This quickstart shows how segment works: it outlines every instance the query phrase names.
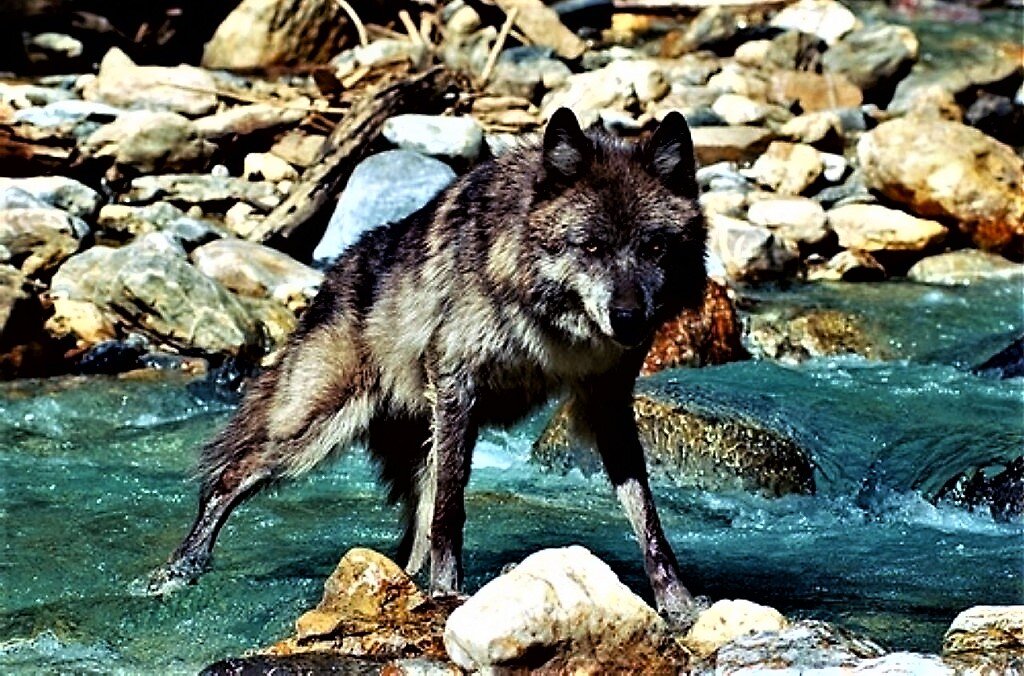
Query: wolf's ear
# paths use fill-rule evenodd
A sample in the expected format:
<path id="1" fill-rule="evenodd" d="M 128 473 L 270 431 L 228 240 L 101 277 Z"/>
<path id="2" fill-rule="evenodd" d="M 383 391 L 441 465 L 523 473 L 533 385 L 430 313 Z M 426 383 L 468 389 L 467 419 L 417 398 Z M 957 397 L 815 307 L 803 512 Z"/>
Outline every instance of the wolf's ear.
<path id="1" fill-rule="evenodd" d="M 581 175 L 589 165 L 593 157 L 594 151 L 593 144 L 582 131 L 573 112 L 565 107 L 558 109 L 551 117 L 544 134 L 543 145 L 543 160 L 544 178 L 561 182 L 570 181 Z"/>
<path id="2" fill-rule="evenodd" d="M 672 110 L 662 121 L 644 148 L 644 159 L 647 169 L 672 191 L 680 196 L 696 198 L 699 192 L 695 176 L 696 170 L 693 145 L 690 130 L 682 114 Z"/>

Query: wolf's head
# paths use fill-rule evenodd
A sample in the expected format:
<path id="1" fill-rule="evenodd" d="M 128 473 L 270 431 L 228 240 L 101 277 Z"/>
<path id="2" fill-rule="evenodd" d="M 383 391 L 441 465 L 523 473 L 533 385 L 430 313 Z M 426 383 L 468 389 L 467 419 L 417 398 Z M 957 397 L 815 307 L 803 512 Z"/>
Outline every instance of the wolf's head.
<path id="1" fill-rule="evenodd" d="M 562 108 L 552 116 L 544 135 L 527 230 L 531 244 L 535 309 L 555 328 L 577 339 L 607 338 L 629 348 L 648 340 L 660 325 L 686 307 L 699 305 L 705 282 L 705 226 L 699 209 L 692 140 L 683 115 L 670 112 L 646 143 L 628 144 L 597 131 L 582 132 L 572 111 Z"/>

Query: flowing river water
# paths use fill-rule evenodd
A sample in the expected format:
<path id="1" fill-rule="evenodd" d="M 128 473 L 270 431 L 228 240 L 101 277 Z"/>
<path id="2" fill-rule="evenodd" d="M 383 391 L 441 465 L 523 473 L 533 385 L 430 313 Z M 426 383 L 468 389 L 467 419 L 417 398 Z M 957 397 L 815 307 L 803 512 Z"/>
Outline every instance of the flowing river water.
<path id="1" fill-rule="evenodd" d="M 744 406 L 765 420 L 783 422 L 811 452 L 817 465 L 817 495 L 770 499 L 739 492 L 708 492 L 655 482 L 661 511 L 690 589 L 713 598 L 746 598 L 775 606 L 792 617 L 823 618 L 861 631 L 891 648 L 936 652 L 948 621 L 968 605 L 1024 603 L 1024 524 L 998 522 L 987 512 L 928 502 L 944 481 L 962 470 L 1015 458 L 1024 448 L 1024 382 L 972 375 L 967 368 L 1010 342 L 1024 327 L 1020 284 L 1003 283 L 948 289 L 889 282 L 881 285 L 804 287 L 773 293 L 764 302 L 791 306 L 830 307 L 862 313 L 890 346 L 894 359 L 819 358 L 794 367 L 759 361 L 659 374 L 654 383 L 685 398 L 688 391 Z M 223 532 L 212 570 L 196 585 L 159 600 L 137 593 L 148 571 L 172 550 L 193 516 L 196 488 L 185 479 L 198 445 L 226 420 L 230 408 L 181 382 L 93 378 L 13 383 L 0 388 L 0 532 L 0 671 L 7 673 L 193 673 L 204 665 L 290 634 L 293 619 L 318 601 L 324 580 L 344 551 L 355 545 L 393 551 L 398 514 L 383 503 L 371 463 L 358 450 L 284 489 L 257 497 L 237 511 Z M 468 500 L 467 569 L 470 590 L 538 548 L 581 543 L 606 560 L 638 593 L 648 594 L 635 542 L 603 476 L 546 474 L 529 462 L 531 443 L 545 421 L 540 414 L 508 432 L 485 432 L 476 453 Z"/>

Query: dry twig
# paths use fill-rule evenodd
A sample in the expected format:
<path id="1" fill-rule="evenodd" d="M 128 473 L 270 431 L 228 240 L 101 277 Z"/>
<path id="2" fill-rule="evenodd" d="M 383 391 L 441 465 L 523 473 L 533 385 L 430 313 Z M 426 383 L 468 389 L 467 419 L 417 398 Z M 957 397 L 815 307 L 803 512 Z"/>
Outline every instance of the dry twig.
<path id="1" fill-rule="evenodd" d="M 361 47 L 365 47 L 369 44 L 369 40 L 366 28 L 357 13 L 347 0 L 333 0 L 349 17 L 356 29 Z"/>
<path id="2" fill-rule="evenodd" d="M 505 20 L 493 45 L 480 77 L 479 83 L 479 87 L 483 88 L 486 84 L 493 71 L 498 57 L 503 48 L 513 24 L 519 12 L 518 8 L 513 8 L 507 15 Z"/>

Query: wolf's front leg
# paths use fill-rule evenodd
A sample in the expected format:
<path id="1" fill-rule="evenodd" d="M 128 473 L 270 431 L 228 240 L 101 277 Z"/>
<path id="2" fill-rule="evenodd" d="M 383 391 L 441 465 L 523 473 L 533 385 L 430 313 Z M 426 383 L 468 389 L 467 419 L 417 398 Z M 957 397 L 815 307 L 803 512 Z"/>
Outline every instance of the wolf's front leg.
<path id="1" fill-rule="evenodd" d="M 654 593 L 659 611 L 679 623 L 689 623 L 695 611 L 694 598 L 681 582 L 676 558 L 663 532 L 650 489 L 643 450 L 640 444 L 633 411 L 631 391 L 623 395 L 618 391 L 609 392 L 603 388 L 597 388 L 576 397 L 572 405 L 578 432 L 592 441 L 600 454 L 607 474 L 638 540 L 643 556 L 645 569 Z"/>
<path id="2" fill-rule="evenodd" d="M 434 384 L 435 401 L 434 405 L 432 446 L 427 465 L 427 493 L 421 493 L 421 500 L 433 498 L 433 511 L 430 526 L 430 590 L 435 595 L 451 594 L 461 591 L 463 534 L 465 515 L 464 495 L 470 472 L 472 451 L 477 438 L 477 426 L 472 413 L 473 396 L 470 379 L 462 373 L 437 375 Z"/>

